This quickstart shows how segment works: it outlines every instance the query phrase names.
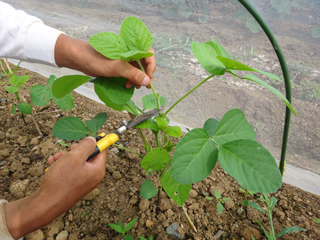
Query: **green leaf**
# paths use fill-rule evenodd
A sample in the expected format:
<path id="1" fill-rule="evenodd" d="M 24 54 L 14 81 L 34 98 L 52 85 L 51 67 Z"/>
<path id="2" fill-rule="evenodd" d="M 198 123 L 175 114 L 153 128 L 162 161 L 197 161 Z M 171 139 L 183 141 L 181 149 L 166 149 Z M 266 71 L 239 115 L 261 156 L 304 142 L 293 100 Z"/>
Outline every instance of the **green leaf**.
<path id="1" fill-rule="evenodd" d="M 8 93 L 13 93 L 18 92 L 19 88 L 15 86 L 9 86 L 5 88 Z"/>
<path id="2" fill-rule="evenodd" d="M 111 223 L 107 225 L 109 225 L 109 226 L 119 233 L 123 234 L 121 233 L 123 233 L 123 228 L 121 228 L 121 226 Z"/>
<path id="3" fill-rule="evenodd" d="M 90 132 L 95 133 L 99 130 L 100 126 L 101 128 L 107 120 L 107 114 L 104 112 L 101 113 L 97 115 L 92 119 L 91 120 L 87 120 L 86 123 L 87 127 Z"/>
<path id="4" fill-rule="evenodd" d="M 55 75 L 50 75 L 50 76 L 47 81 L 47 86 L 52 86 L 54 82 L 57 78 Z"/>
<path id="5" fill-rule="evenodd" d="M 266 213 L 266 211 L 261 207 L 257 204 L 253 202 L 246 200 L 241 203 L 247 206 L 250 206 L 257 210 L 258 211 L 263 212 L 261 213 Z"/>
<path id="6" fill-rule="evenodd" d="M 273 237 L 272 239 L 270 235 L 269 237 L 269 235 L 261 223 L 256 219 L 254 219 L 257 223 L 263 230 L 264 233 L 268 240 L 273 240 Z"/>
<path id="7" fill-rule="evenodd" d="M 165 129 L 165 133 L 169 135 L 169 136 L 176 137 L 181 137 L 181 128 L 177 126 L 171 126 L 173 127 L 169 127 L 166 131 Z"/>
<path id="8" fill-rule="evenodd" d="M 222 201 L 224 203 L 230 200 L 230 198 L 222 198 L 221 202 Z"/>
<path id="9" fill-rule="evenodd" d="M 39 84 L 31 87 L 30 91 L 31 99 L 32 103 L 37 106 L 44 106 L 48 104 L 51 98 L 52 94 L 52 92 L 50 88 L 41 84 Z"/>
<path id="10" fill-rule="evenodd" d="M 21 76 L 13 75 L 10 79 L 10 83 L 17 87 L 24 84 L 27 80 L 28 82 L 29 76 L 25 75 L 20 77 Z"/>
<path id="11" fill-rule="evenodd" d="M 165 149 L 158 147 L 160 148 L 156 148 L 151 151 L 142 159 L 141 164 L 142 168 L 148 171 L 150 169 L 155 170 L 159 170 L 163 169 L 169 165 L 171 161 L 170 155 L 168 153 Z"/>
<path id="12" fill-rule="evenodd" d="M 237 12 L 233 15 L 233 19 L 234 18 L 241 20 L 244 20 L 249 18 L 250 16 L 251 18 L 251 14 L 244 8 L 239 8 Z"/>
<path id="13" fill-rule="evenodd" d="M 61 119 L 56 122 L 52 129 L 52 134 L 56 137 L 62 139 L 71 140 L 75 140 L 83 138 L 88 132 L 84 124 L 79 118 L 73 117 L 66 117 Z"/>
<path id="14" fill-rule="evenodd" d="M 143 51 L 147 51 L 151 48 L 153 40 L 152 36 L 148 29 L 142 21 L 135 17 L 130 16 L 125 19 L 122 23 L 120 30 L 120 36 L 122 37 L 126 44 L 127 48 L 131 51 L 137 51 L 135 50 Z"/>
<path id="15" fill-rule="evenodd" d="M 156 120 L 150 119 L 149 119 L 145 121 L 140 123 L 134 127 L 140 129 L 145 128 L 150 129 L 154 131 L 159 131 L 160 129 L 158 125 L 155 121 Z"/>
<path id="16" fill-rule="evenodd" d="M 221 214 L 222 213 L 224 209 L 223 205 L 219 202 L 217 205 L 217 210 L 218 214 Z"/>
<path id="17" fill-rule="evenodd" d="M 162 186 L 165 191 L 171 199 L 175 201 L 178 205 L 183 206 L 183 202 L 187 201 L 192 185 L 191 184 L 185 185 L 180 184 L 176 181 L 174 179 L 172 176 L 172 171 L 170 168 L 170 170 L 166 172 L 162 179 Z"/>
<path id="18" fill-rule="evenodd" d="M 273 207 L 277 204 L 277 200 L 273 195 L 270 200 L 270 208 L 272 211 Z"/>
<path id="19" fill-rule="evenodd" d="M 240 139 L 248 139 L 253 140 L 255 139 L 255 135 L 254 131 L 251 126 L 247 121 L 242 111 L 238 109 L 232 109 L 227 112 L 223 117 L 215 131 L 212 137 L 213 137 L 214 141 L 221 146 L 222 145 L 228 142 Z"/>
<path id="20" fill-rule="evenodd" d="M 168 122 L 165 120 L 161 118 L 158 117 L 154 119 L 156 120 L 156 121 L 161 130 L 164 131 L 167 129 L 168 129 Z"/>
<path id="21" fill-rule="evenodd" d="M 268 150 L 264 148 L 261 144 L 251 140 L 238 140 L 226 143 L 220 147 L 218 156 L 221 167 L 233 177 L 236 179 L 241 186 L 251 191 L 266 193 L 272 193 L 278 190 L 281 186 L 282 182 L 282 178 L 276 162 Z"/>
<path id="22" fill-rule="evenodd" d="M 74 99 L 71 93 L 70 93 L 65 96 L 61 98 L 59 98 L 59 99 L 52 95 L 52 98 L 54 102 L 58 105 L 60 109 L 64 111 L 69 110 L 71 111 L 73 107 L 74 101 Z"/>
<path id="23" fill-rule="evenodd" d="M 221 45 L 212 37 L 211 36 L 211 41 L 215 46 L 216 51 L 219 53 L 219 56 L 224 56 L 222 57 L 230 58 L 230 56 L 227 52 L 222 45 Z"/>
<path id="24" fill-rule="evenodd" d="M 17 105 L 13 104 L 12 103 L 11 114 L 15 115 L 16 113 L 16 106 Z"/>
<path id="25" fill-rule="evenodd" d="M 314 219 L 312 220 L 316 223 L 320 223 L 320 219 Z"/>
<path id="26" fill-rule="evenodd" d="M 216 57 L 218 56 L 222 56 L 222 53 L 220 47 L 215 43 L 211 41 L 212 42 L 208 42 L 202 43 L 192 42 L 192 50 L 194 55 L 205 70 L 206 70 L 210 73 L 216 75 L 224 75 L 226 71 L 226 69 L 223 65 Z"/>
<path id="27" fill-rule="evenodd" d="M 149 57 L 153 55 L 151 52 L 145 51 L 130 51 L 125 53 L 124 53 L 120 55 L 120 59 L 127 62 L 138 61 L 141 59 Z"/>
<path id="28" fill-rule="evenodd" d="M 218 190 L 214 190 L 214 194 L 217 200 L 221 198 L 221 196 Z"/>
<path id="29" fill-rule="evenodd" d="M 141 236 L 138 236 L 139 240 L 149 240 Z"/>
<path id="30" fill-rule="evenodd" d="M 89 41 L 90 45 L 97 51 L 103 55 L 111 59 L 120 59 L 120 55 L 127 52 L 128 50 L 125 43 L 124 39 L 120 36 L 114 33 L 108 32 L 101 32 L 99 33 L 94 35 L 90 37 L 88 41 Z"/>
<path id="31" fill-rule="evenodd" d="M 134 225 L 135 223 L 138 219 L 139 218 L 136 218 L 134 219 L 128 223 L 124 229 L 124 233 L 125 233 L 131 229 Z"/>
<path id="32" fill-rule="evenodd" d="M 316 38 L 320 38 L 320 26 L 316 27 L 312 27 L 311 29 L 312 37 Z"/>
<path id="33" fill-rule="evenodd" d="M 276 236 L 276 238 L 278 238 L 286 234 L 291 233 L 292 233 L 300 231 L 306 231 L 306 229 L 296 226 L 292 226 L 294 227 L 288 227 L 279 232 Z"/>
<path id="34" fill-rule="evenodd" d="M 174 179 L 178 182 L 182 184 L 190 184 L 195 183 L 201 181 L 207 177 L 210 173 L 214 167 L 217 161 L 218 150 L 217 147 L 213 141 L 211 141 L 207 133 L 202 129 L 193 129 L 184 136 L 179 142 L 173 155 L 172 162 L 172 172 Z"/>
<path id="35" fill-rule="evenodd" d="M 157 190 L 154 185 L 151 181 L 152 180 L 145 180 L 140 189 L 141 191 L 140 193 L 143 198 L 145 199 L 149 199 L 153 197 L 157 194 Z"/>
<path id="36" fill-rule="evenodd" d="M 72 92 L 73 90 L 82 85 L 88 82 L 88 80 L 92 77 L 80 75 L 67 75 L 69 76 L 64 76 L 59 78 L 55 80 L 52 86 L 52 91 L 53 95 L 57 98 L 61 98 Z"/>
<path id="37" fill-rule="evenodd" d="M 246 79 L 257 83 L 262 86 L 266 88 L 277 96 L 280 97 L 290 110 L 297 116 L 297 115 L 296 111 L 295 111 L 290 103 L 284 95 L 283 97 L 283 94 L 273 87 L 269 85 L 265 82 L 259 79 L 259 78 L 252 74 L 248 74 L 250 75 L 246 75 L 241 79 Z"/>
<path id="38" fill-rule="evenodd" d="M 218 121 L 215 119 L 211 118 L 207 120 L 204 125 L 203 128 L 208 134 L 211 138 L 212 137 L 217 127 L 218 127 L 219 121 Z"/>
<path id="39" fill-rule="evenodd" d="M 26 103 L 19 103 L 17 106 L 18 110 L 23 113 L 27 115 L 32 113 L 32 108 L 30 104 L 25 102 Z"/>
<path id="40" fill-rule="evenodd" d="M 100 99 L 105 102 L 108 107 L 109 100 L 112 103 L 119 105 L 123 105 L 130 100 L 133 95 L 134 91 L 134 87 L 127 89 L 125 86 L 127 79 L 120 77 L 109 77 L 111 78 L 103 77 L 97 77 L 96 79 L 92 81 L 95 85 L 94 88 Z M 106 102 L 103 100 L 108 100 L 108 102 Z"/>
<path id="41" fill-rule="evenodd" d="M 126 240 L 134 240 L 132 236 L 133 235 L 125 235 L 124 238 Z"/>
<path id="42" fill-rule="evenodd" d="M 143 97 L 142 96 L 142 100 L 143 108 L 146 109 L 153 109 L 157 108 L 157 104 L 156 99 L 154 95 L 155 94 L 150 94 L 148 95 L 147 95 Z M 160 96 L 160 107 L 165 106 L 166 102 L 166 98 L 162 96 Z"/>

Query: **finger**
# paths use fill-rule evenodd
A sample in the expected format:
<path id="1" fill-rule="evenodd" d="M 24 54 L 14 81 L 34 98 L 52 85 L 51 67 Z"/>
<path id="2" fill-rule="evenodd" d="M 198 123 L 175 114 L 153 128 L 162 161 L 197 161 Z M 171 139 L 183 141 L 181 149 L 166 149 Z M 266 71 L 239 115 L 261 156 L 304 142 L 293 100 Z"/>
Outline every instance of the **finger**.
<path id="1" fill-rule="evenodd" d="M 70 148 L 71 150 L 75 148 L 80 144 L 76 143 L 73 143 L 75 144 L 72 144 Z"/>
<path id="2" fill-rule="evenodd" d="M 115 70 L 117 72 L 116 75 L 119 76 L 123 77 L 127 79 L 134 84 L 136 84 L 140 86 L 147 86 L 149 85 L 151 81 L 148 75 L 143 72 L 139 69 L 131 65 L 130 63 L 122 61 L 118 61 Z"/>
<path id="3" fill-rule="evenodd" d="M 66 151 L 63 151 L 59 152 L 55 154 L 54 155 L 49 157 L 48 160 L 47 159 L 49 165 L 51 165 L 60 158 L 67 153 Z"/>
<path id="4" fill-rule="evenodd" d="M 156 62 L 155 58 L 154 51 L 155 50 L 151 49 L 148 51 L 154 54 L 153 55 L 149 57 L 144 59 L 145 65 L 146 63 L 146 68 L 145 70 L 147 74 L 150 78 L 151 80 L 151 84 L 153 80 L 153 73 L 155 72 L 156 68 Z"/>

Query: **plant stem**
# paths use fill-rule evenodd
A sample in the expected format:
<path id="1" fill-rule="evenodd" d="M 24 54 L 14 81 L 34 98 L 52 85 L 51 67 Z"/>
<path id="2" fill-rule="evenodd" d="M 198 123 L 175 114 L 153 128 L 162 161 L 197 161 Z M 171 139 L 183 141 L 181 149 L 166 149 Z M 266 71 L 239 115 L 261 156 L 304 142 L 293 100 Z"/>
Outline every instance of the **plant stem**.
<path id="1" fill-rule="evenodd" d="M 155 89 L 154 89 L 152 84 L 150 82 L 150 86 L 154 95 L 155 96 L 158 110 L 162 109 L 161 108 L 160 104 L 160 100 L 159 96 L 155 91 Z M 137 62 L 139 65 L 141 70 L 145 73 L 146 73 L 139 59 Z"/>
<path id="2" fill-rule="evenodd" d="M 158 133 L 159 135 L 159 131 L 158 131 L 153 134 L 155 134 L 155 138 L 157 147 L 160 147 Z"/>
<path id="3" fill-rule="evenodd" d="M 188 92 L 177 101 L 165 112 L 163 117 L 164 117 L 179 103 L 190 94 L 204 83 L 214 76 L 216 75 L 212 75 L 208 77 L 202 81 Z"/>
<path id="4" fill-rule="evenodd" d="M 134 115 L 139 116 L 139 113 L 135 110 L 137 109 L 134 109 L 130 104 L 129 105 L 127 101 L 126 104 L 134 113 Z"/>
<path id="5" fill-rule="evenodd" d="M 136 152 L 129 149 L 116 144 L 112 144 L 117 147 L 125 150 L 132 153 L 139 155 L 140 157 L 144 157 L 145 156 L 141 154 Z"/>

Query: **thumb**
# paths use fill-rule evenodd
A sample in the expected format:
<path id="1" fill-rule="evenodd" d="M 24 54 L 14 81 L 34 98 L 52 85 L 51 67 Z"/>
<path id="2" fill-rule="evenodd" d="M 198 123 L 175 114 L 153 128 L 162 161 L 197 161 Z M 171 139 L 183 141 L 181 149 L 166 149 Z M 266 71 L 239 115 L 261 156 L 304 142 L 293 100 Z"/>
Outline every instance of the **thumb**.
<path id="1" fill-rule="evenodd" d="M 148 75 L 139 69 L 133 66 L 130 63 L 122 61 L 120 62 L 120 66 L 117 68 L 119 76 L 123 77 L 127 79 L 131 82 L 136 85 L 144 86 L 148 86 L 151 82 L 151 81 Z"/>

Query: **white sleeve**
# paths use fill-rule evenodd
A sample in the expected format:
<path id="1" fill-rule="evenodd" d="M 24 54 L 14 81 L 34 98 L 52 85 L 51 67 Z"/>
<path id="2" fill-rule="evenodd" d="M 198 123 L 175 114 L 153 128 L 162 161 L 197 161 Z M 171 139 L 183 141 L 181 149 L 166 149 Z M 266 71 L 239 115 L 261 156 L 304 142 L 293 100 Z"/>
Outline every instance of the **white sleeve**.
<path id="1" fill-rule="evenodd" d="M 45 25 L 41 20 L 20 10 L 16 10 L 8 4 L 0 1 L 0 58 L 12 58 L 35 63 L 42 63 L 47 65 L 56 66 L 54 55 L 54 50 L 57 38 L 62 32 Z"/>

